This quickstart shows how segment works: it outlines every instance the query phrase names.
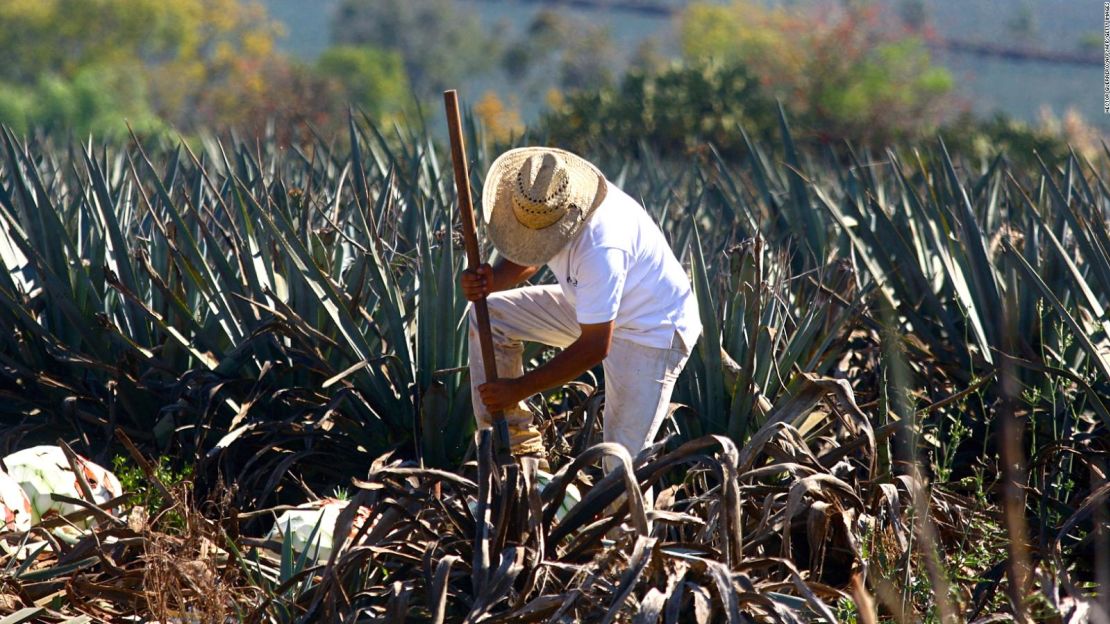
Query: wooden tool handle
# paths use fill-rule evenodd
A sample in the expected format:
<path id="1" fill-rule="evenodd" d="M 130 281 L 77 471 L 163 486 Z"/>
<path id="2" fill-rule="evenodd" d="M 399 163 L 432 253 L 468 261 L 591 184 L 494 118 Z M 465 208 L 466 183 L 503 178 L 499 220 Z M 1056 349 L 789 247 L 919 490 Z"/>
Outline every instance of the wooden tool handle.
<path id="1" fill-rule="evenodd" d="M 454 173 L 468 269 L 477 269 L 482 261 L 477 235 L 473 204 L 470 189 L 468 168 L 457 93 L 454 89 L 443 92 L 448 125 Z M 486 381 L 494 381 L 498 378 L 490 325 L 487 300 L 483 297 L 473 302 L 475 312 Z M 510 447 L 508 427 L 502 411 L 492 412 L 496 447 L 499 457 L 508 454 Z"/>

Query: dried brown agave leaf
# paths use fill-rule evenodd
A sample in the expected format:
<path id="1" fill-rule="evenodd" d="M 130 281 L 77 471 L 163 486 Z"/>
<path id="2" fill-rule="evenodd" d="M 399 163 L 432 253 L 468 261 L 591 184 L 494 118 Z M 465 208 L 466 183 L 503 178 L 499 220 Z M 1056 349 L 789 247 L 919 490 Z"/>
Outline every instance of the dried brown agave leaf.
<path id="1" fill-rule="evenodd" d="M 591 447 L 558 471 L 544 491 L 544 498 L 548 501 L 561 501 L 572 474 L 606 456 L 615 458 L 620 464 L 619 468 L 610 472 L 603 480 L 590 489 L 580 502 L 571 509 L 551 534 L 552 544 L 557 544 L 562 538 L 571 534 L 623 494 L 626 498 L 626 509 L 635 529 L 640 535 L 649 535 L 650 528 L 642 490 L 633 470 L 631 458 L 624 446 L 613 443 L 603 443 Z M 552 520 L 557 506 L 549 504 L 544 519 L 546 524 Z M 618 491 L 617 484 L 619 479 L 624 485 L 623 491 Z"/>
<path id="2" fill-rule="evenodd" d="M 640 601 L 636 615 L 632 620 L 633 624 L 655 624 L 660 618 L 668 596 L 666 592 L 652 586 Z"/>
<path id="3" fill-rule="evenodd" d="M 665 563 L 668 570 L 668 578 L 665 591 L 667 596 L 664 614 L 664 621 L 669 624 L 678 621 L 680 617 L 684 598 L 683 589 L 689 565 L 684 562 L 671 559 Z"/>
<path id="4" fill-rule="evenodd" d="M 809 568 L 813 571 L 815 576 L 820 577 L 824 562 L 826 546 L 826 540 L 829 530 L 830 517 L 832 513 L 831 504 L 821 501 L 814 501 L 808 508 L 806 516 L 806 535 L 809 546 L 810 554 Z"/>
<path id="5" fill-rule="evenodd" d="M 873 499 L 874 502 L 870 509 L 872 513 L 881 513 L 885 509 L 894 529 L 894 533 L 900 552 L 904 552 L 908 547 L 908 532 L 902 520 L 902 507 L 897 486 L 890 483 L 880 483 Z"/>
<path id="6" fill-rule="evenodd" d="M 510 624 L 546 621 L 563 604 L 566 598 L 566 594 L 545 594 L 536 597 L 519 609 L 492 616 L 482 620 L 483 624 Z"/>
<path id="7" fill-rule="evenodd" d="M 839 504 L 843 496 L 858 509 L 863 508 L 863 504 L 852 487 L 836 477 L 826 474 L 815 474 L 798 480 L 790 486 L 787 503 L 782 515 L 782 556 L 789 558 L 791 554 L 791 541 L 792 537 L 791 524 L 792 519 L 802 513 L 805 503 L 804 498 L 808 496 L 814 500 L 804 507 L 809 508 L 822 499 Z"/>
<path id="8" fill-rule="evenodd" d="M 442 624 L 444 620 L 448 593 L 448 581 L 452 566 L 461 560 L 458 556 L 451 555 L 441 558 L 436 567 L 434 579 L 431 590 L 432 620 L 433 624 Z"/>
<path id="9" fill-rule="evenodd" d="M 694 621 L 700 624 L 707 624 L 712 621 L 714 611 L 713 609 L 711 596 L 708 590 L 704 587 L 698 584 L 692 583 L 684 583 L 684 588 L 691 595 Z"/>
<path id="10" fill-rule="evenodd" d="M 657 541 L 657 539 L 643 535 L 638 535 L 632 554 L 628 562 L 626 572 L 621 576 L 618 587 L 614 593 L 614 597 L 601 624 L 609 624 L 616 618 L 638 582 L 646 567 L 650 564 Z"/>

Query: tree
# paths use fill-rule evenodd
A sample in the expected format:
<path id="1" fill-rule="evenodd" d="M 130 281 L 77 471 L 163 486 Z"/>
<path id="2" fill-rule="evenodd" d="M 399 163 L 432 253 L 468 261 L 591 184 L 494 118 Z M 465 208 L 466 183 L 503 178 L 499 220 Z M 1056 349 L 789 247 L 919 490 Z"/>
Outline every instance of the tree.
<path id="1" fill-rule="evenodd" d="M 325 51 L 316 62 L 316 69 L 321 76 L 335 80 L 342 86 L 346 99 L 376 118 L 401 113 L 412 94 L 401 55 L 394 51 L 384 51 L 370 47 L 336 46 Z"/>
<path id="2" fill-rule="evenodd" d="M 31 112 L 33 107 L 34 95 L 31 90 L 15 85 L 6 85 L 0 82 L 0 123 L 8 126 L 18 133 L 24 133 L 29 129 Z"/>
<path id="3" fill-rule="evenodd" d="M 694 3 L 683 14 L 681 34 L 685 59 L 695 62 L 743 63 L 753 71 L 769 96 L 782 100 L 794 118 L 824 141 L 845 138 L 883 143 L 902 137 L 930 133 L 942 120 L 953 81 L 948 71 L 933 65 L 927 49 L 918 37 L 901 38 L 882 27 L 877 7 L 866 4 L 849 4 L 837 13 L 823 17 L 765 7 L 750 0 L 735 0 L 727 5 Z"/>
<path id="4" fill-rule="evenodd" d="M 502 67 L 512 82 L 528 84 L 520 90 L 534 93 L 546 90 L 557 84 L 562 90 L 569 91 L 600 88 L 611 84 L 613 79 L 610 61 L 616 53 L 608 30 L 568 16 L 555 10 L 545 9 L 538 12 L 523 34 L 509 45 L 502 56 Z"/>
<path id="5" fill-rule="evenodd" d="M 233 129 L 244 136 L 260 136 L 271 133 L 280 145 L 290 145 L 307 137 L 308 126 L 325 134 L 345 128 L 347 117 L 346 108 L 347 98 L 342 85 L 338 81 L 319 75 L 312 67 L 290 61 L 281 56 L 255 69 L 257 80 L 232 80 L 219 90 L 207 93 L 199 101 L 198 118 L 212 120 L 204 123 L 204 128 L 219 130 Z"/>
<path id="6" fill-rule="evenodd" d="M 1033 8 L 1028 2 L 1023 2 L 1017 6 L 1013 15 L 1006 23 L 1006 27 L 1009 34 L 1012 38 L 1023 44 L 1031 44 L 1035 42 L 1037 35 L 1037 23 Z"/>
<path id="7" fill-rule="evenodd" d="M 182 7 L 188 3 L 167 3 L 156 0 L 135 0 L 131 2 L 104 0 L 7 0 L 0 4 L 0 48 L 6 61 L 0 65 L 0 80 L 20 84 L 31 84 L 45 74 L 56 74 L 68 80 L 84 67 L 134 61 L 143 58 L 162 58 L 175 55 L 172 51 L 183 44 L 188 37 Z"/>
<path id="8" fill-rule="evenodd" d="M 520 136 L 524 131 L 524 126 L 518 110 L 513 100 L 507 105 L 492 91 L 486 91 L 474 106 L 474 114 L 480 120 L 488 138 L 496 143 L 501 144 L 507 143 L 515 136 Z"/>
<path id="9" fill-rule="evenodd" d="M 147 85 L 134 65 L 127 64 L 110 66 L 97 65 L 83 68 L 69 81 L 51 75 L 39 82 L 35 112 L 30 119 L 34 126 L 48 130 L 72 129 L 75 133 L 121 138 L 126 136 L 128 123 L 141 134 L 164 129 L 164 124 L 150 108 L 147 95 Z"/>
<path id="10" fill-rule="evenodd" d="M 41 112 L 31 111 L 29 123 L 63 126 L 83 131 L 122 127 L 123 117 L 149 119 L 157 116 L 186 127 L 235 119 L 242 108 L 240 101 L 231 101 L 221 95 L 233 90 L 255 96 L 269 89 L 262 76 L 281 60 L 275 53 L 274 40 L 280 30 L 257 1 L 223 0 L 6 0 L 0 3 L 0 59 L 0 90 L 17 88 L 46 108 Z M 15 110 L 18 98 L 9 98 L 8 110 Z M 198 116 L 202 111 L 212 118 Z"/>
<path id="11" fill-rule="evenodd" d="M 460 10 L 453 0 L 343 0 L 337 8 L 332 25 L 332 41 L 339 45 L 367 46 L 399 53 L 404 63 L 405 71 L 418 93 L 425 96 L 435 94 L 456 84 L 463 78 L 489 67 L 494 49 L 494 41 L 485 35 L 476 16 Z"/>
<path id="12" fill-rule="evenodd" d="M 657 73 L 663 71 L 668 66 L 668 59 L 661 49 L 661 43 L 657 37 L 653 36 L 642 40 L 638 45 L 630 60 L 630 68 L 639 71 L 646 73 Z"/>
<path id="13" fill-rule="evenodd" d="M 709 63 L 701 65 L 675 64 L 657 74 L 634 70 L 626 74 L 619 85 L 572 93 L 541 119 L 542 128 L 554 143 L 580 151 L 592 151 L 599 146 L 633 154 L 643 141 L 665 154 L 679 155 L 703 149 L 706 143 L 712 143 L 724 152 L 736 154 L 743 150 L 740 127 L 754 131 L 772 127 L 775 122 L 776 104 L 765 96 L 754 73 L 742 64 Z"/>
<path id="14" fill-rule="evenodd" d="M 924 0 L 901 0 L 899 7 L 899 16 L 903 25 L 912 32 L 922 32 L 928 24 L 929 20 L 929 14 Z"/>
<path id="15" fill-rule="evenodd" d="M 46 74 L 30 85 L 0 85 L 0 122 L 9 125 L 18 132 L 26 132 L 34 128 L 49 132 L 60 131 L 72 131 L 80 135 L 93 134 L 98 136 L 121 138 L 126 137 L 129 123 L 138 133 L 147 134 L 165 130 L 165 125 L 149 107 L 145 83 L 134 67 L 127 65 L 104 66 L 99 65 L 82 68 L 70 81 L 56 74 Z"/>

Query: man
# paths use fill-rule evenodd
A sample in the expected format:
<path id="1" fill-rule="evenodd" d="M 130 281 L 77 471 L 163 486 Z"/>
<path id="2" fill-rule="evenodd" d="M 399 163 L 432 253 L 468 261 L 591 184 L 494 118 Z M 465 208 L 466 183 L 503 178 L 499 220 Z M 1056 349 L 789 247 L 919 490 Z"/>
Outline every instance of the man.
<path id="1" fill-rule="evenodd" d="M 499 380 L 486 383 L 473 310 L 470 315 L 469 348 L 475 414 L 480 427 L 491 427 L 490 411 L 503 410 L 509 425 L 514 455 L 545 455 L 541 437 L 523 399 L 572 380 L 602 361 L 605 379 L 604 440 L 622 444 L 633 457 L 652 442 L 667 412 L 673 386 L 701 331 L 697 306 L 689 280 L 662 233 L 641 205 L 607 180 L 593 164 L 571 153 L 553 148 L 520 148 L 503 153 L 491 166 L 484 184 L 482 203 L 487 232 L 502 258 L 493 268 L 487 264 L 464 273 L 460 286 L 470 302 L 487 295 Z M 525 374 L 522 367 L 522 341 L 537 342 L 563 349 L 555 358 Z M 560 284 L 515 288 L 547 264 Z"/>

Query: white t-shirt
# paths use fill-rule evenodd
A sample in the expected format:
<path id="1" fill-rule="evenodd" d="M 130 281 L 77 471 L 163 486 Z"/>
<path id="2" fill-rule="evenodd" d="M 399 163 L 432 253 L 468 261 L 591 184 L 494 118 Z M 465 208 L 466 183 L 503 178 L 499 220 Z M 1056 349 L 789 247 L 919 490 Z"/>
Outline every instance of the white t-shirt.
<path id="1" fill-rule="evenodd" d="M 580 233 L 547 263 L 558 279 L 565 297 L 575 306 L 577 322 L 584 324 L 604 323 L 615 319 L 614 337 L 655 348 L 669 348 L 677 330 L 688 351 L 692 349 L 701 331 L 697 303 L 687 276 L 659 228 L 640 203 L 609 182 L 606 198 L 592 215 Z"/>

